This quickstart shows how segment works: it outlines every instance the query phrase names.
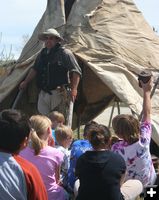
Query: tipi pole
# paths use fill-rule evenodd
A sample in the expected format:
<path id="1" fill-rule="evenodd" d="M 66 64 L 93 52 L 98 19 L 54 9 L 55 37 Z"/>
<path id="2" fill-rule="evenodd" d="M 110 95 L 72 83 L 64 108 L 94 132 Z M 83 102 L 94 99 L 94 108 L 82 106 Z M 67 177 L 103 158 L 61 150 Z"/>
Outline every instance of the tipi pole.
<path id="1" fill-rule="evenodd" d="M 117 104 L 118 114 L 119 116 L 121 112 L 120 111 L 120 103 L 117 99 Z"/>
<path id="2" fill-rule="evenodd" d="M 17 95 L 11 107 L 11 109 L 15 109 L 17 106 L 17 105 L 23 94 L 24 90 L 19 90 Z"/>
<path id="3" fill-rule="evenodd" d="M 114 99 L 114 102 L 112 108 L 110 117 L 109 121 L 108 128 L 110 128 L 113 115 L 116 101 Z"/>
<path id="4" fill-rule="evenodd" d="M 68 112 L 67 119 L 67 126 L 72 127 L 73 111 L 74 103 L 72 100 L 70 100 Z"/>
<path id="5" fill-rule="evenodd" d="M 79 140 L 80 138 L 80 128 L 81 118 L 81 114 L 78 115 L 77 126 L 77 136 Z"/>
<path id="6" fill-rule="evenodd" d="M 115 107 L 116 103 L 117 105 L 118 116 L 121 112 L 120 111 L 120 101 L 118 97 L 115 97 L 114 102 L 112 108 L 110 117 L 108 127 L 109 129 L 111 126 L 111 124 L 114 112 Z"/>

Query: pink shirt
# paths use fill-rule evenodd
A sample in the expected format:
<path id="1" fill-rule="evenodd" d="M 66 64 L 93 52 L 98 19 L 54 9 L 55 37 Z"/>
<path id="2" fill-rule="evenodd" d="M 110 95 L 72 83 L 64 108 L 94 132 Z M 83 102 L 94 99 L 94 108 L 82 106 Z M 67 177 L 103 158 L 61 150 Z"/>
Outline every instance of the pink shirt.
<path id="1" fill-rule="evenodd" d="M 149 147 L 150 145 L 151 134 L 152 130 L 150 122 L 142 122 L 140 126 L 140 136 L 139 141 L 130 145 L 126 143 L 128 142 L 122 141 L 118 142 L 113 145 L 112 146 L 112 151 L 119 153 L 124 159 L 126 163 L 127 169 L 126 180 L 132 179 L 136 179 L 140 180 L 143 184 L 144 186 L 149 185 L 153 185 L 156 179 L 156 175 L 154 167 L 152 161 Z"/>
<path id="2" fill-rule="evenodd" d="M 41 175 L 47 190 L 48 195 L 48 199 L 51 200 L 55 199 L 58 200 L 64 200 L 65 198 L 65 193 L 63 188 L 57 184 L 56 183 L 55 174 L 55 170 L 57 166 L 61 165 L 61 164 L 63 160 L 63 153 L 58 150 L 55 148 L 48 146 L 42 149 L 41 148 L 40 154 L 36 155 L 34 155 L 34 151 L 32 148 L 28 147 L 26 147 L 22 152 L 21 150 L 20 155 L 35 165 L 38 169 Z"/>

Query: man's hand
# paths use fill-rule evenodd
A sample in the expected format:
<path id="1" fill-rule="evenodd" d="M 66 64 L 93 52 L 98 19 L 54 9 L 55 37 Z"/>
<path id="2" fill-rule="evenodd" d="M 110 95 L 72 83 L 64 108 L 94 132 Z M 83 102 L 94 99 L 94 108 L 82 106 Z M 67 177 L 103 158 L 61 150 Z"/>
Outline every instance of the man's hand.
<path id="1" fill-rule="evenodd" d="M 28 74 L 24 80 L 20 83 L 19 88 L 19 89 L 23 90 L 21 89 L 26 89 L 27 86 L 30 81 L 32 81 L 35 76 L 36 76 L 37 72 L 32 68 L 31 68 Z"/>
<path id="2" fill-rule="evenodd" d="M 71 80 L 70 78 L 71 84 L 70 82 L 71 92 L 71 96 L 73 103 L 75 101 L 77 94 L 77 90 L 80 79 L 80 75 L 78 73 L 74 72 L 72 74 Z"/>
<path id="3" fill-rule="evenodd" d="M 77 96 L 77 89 L 71 89 L 71 97 L 73 102 L 74 102 Z"/>

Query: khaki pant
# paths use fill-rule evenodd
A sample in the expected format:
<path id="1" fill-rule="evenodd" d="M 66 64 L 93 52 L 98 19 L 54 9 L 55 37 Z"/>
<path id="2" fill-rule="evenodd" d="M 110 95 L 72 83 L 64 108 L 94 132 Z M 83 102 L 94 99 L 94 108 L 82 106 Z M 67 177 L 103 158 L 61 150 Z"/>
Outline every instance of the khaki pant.
<path id="1" fill-rule="evenodd" d="M 121 189 L 121 192 L 124 197 L 125 200 L 134 200 L 141 194 L 143 190 L 143 186 L 141 182 L 138 180 L 130 180 L 126 181 L 123 185 L 122 183 Z M 74 187 L 74 193 L 75 197 L 77 197 L 79 185 L 80 185 L 79 180 L 80 179 L 76 180 Z"/>
<path id="2" fill-rule="evenodd" d="M 67 91 L 65 89 L 61 90 L 62 89 L 57 89 L 50 92 L 53 94 L 50 94 L 41 90 L 39 94 L 38 101 L 38 109 L 39 113 L 43 114 L 44 115 L 48 115 L 51 111 L 55 110 L 60 112 L 64 114 L 65 117 L 67 111 L 68 97 Z"/>
<path id="3" fill-rule="evenodd" d="M 121 189 L 121 193 L 123 194 L 125 200 L 134 200 L 141 194 L 143 190 L 143 186 L 141 182 L 138 180 L 133 179 L 131 180 L 126 181 L 123 185 L 122 183 Z"/>

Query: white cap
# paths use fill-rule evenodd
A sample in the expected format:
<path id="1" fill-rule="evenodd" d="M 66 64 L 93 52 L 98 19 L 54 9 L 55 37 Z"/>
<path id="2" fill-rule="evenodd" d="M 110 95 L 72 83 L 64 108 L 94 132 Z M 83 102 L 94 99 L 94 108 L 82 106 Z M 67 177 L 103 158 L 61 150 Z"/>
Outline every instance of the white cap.
<path id="1" fill-rule="evenodd" d="M 53 36 L 58 38 L 62 40 L 64 39 L 60 36 L 60 33 L 56 30 L 52 28 L 51 28 L 47 30 L 46 31 L 41 33 L 41 34 L 38 35 L 39 40 L 43 40 L 42 41 L 46 40 L 46 37 L 49 36 Z"/>

